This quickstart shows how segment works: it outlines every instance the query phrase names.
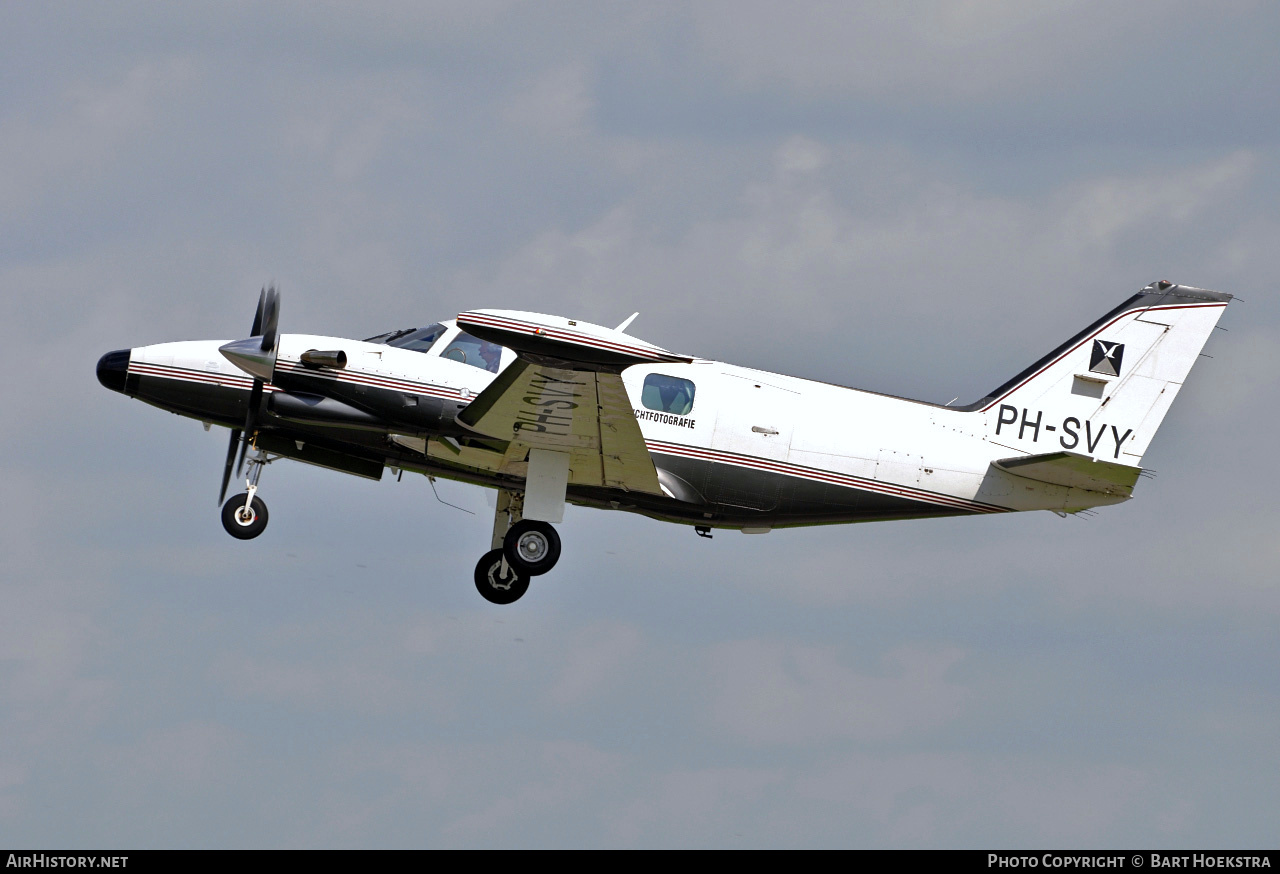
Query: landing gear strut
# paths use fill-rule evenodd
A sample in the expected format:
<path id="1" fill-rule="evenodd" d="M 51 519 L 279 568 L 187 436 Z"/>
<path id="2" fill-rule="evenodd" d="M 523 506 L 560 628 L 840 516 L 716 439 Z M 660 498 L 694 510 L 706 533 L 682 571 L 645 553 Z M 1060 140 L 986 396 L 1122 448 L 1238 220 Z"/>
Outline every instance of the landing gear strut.
<path id="1" fill-rule="evenodd" d="M 530 574 L 521 570 L 506 559 L 504 545 L 505 537 L 522 518 L 524 494 L 498 489 L 491 548 L 480 560 L 475 571 L 475 581 L 477 589 L 486 600 L 496 604 L 509 604 L 520 598 L 528 589 Z"/>
<path id="2" fill-rule="evenodd" d="M 258 483 L 263 467 L 272 461 L 264 451 L 259 450 L 247 461 L 246 493 L 229 498 L 222 508 L 221 517 L 225 530 L 232 536 L 238 539 L 245 540 L 256 538 L 265 530 L 269 516 L 266 505 L 256 494 Z"/>

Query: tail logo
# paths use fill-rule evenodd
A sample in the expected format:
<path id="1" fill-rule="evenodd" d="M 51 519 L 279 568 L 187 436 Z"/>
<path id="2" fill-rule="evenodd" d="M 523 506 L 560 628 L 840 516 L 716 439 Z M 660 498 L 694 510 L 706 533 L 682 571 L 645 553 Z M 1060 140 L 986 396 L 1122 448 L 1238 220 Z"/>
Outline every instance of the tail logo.
<path id="1" fill-rule="evenodd" d="M 1094 339 L 1089 371 L 1112 376 L 1119 376 L 1123 354 L 1124 344 L 1108 342 Z"/>

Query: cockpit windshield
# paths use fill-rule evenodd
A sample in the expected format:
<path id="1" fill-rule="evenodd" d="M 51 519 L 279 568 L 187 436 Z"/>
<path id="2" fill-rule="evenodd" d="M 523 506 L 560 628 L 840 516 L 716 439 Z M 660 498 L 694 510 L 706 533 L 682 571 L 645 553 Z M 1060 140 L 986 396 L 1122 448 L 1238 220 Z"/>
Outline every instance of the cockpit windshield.
<path id="1" fill-rule="evenodd" d="M 445 326 L 437 323 L 423 328 L 411 328 L 394 331 L 368 338 L 365 342 L 389 345 L 395 347 L 425 353 L 429 351 L 433 345 L 446 330 Z"/>

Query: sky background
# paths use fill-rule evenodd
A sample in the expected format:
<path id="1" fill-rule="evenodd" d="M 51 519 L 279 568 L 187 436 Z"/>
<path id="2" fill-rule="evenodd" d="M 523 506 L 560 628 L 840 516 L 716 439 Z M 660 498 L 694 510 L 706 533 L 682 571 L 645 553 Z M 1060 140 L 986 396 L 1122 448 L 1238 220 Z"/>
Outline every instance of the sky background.
<path id="1" fill-rule="evenodd" d="M 608 3 L 6 3 L 0 7 L 0 420 L 0 845 L 36 847 L 1275 847 L 1280 811 L 1280 516 L 1273 451 L 1280 420 L 1280 306 L 1274 293 L 1280 221 L 1280 7 L 1264 2 Z M 93 367 L 103 352 L 164 341 L 245 337 L 262 284 L 282 287 L 281 330 L 363 337 L 480 307 L 530 309 L 613 325 L 638 308 L 633 334 L 679 352 L 940 402 L 975 399 L 1150 281 L 1164 279 L 1238 294 L 1153 443 L 1135 500 L 1086 520 L 1036 513 L 695 538 L 691 528 L 569 507 L 561 564 L 510 608 L 483 603 L 470 580 L 492 526 L 484 491 L 442 481 L 439 504 L 421 476 L 373 483 L 282 461 L 263 474 L 271 527 L 252 543 L 227 537 L 214 504 L 227 435 L 101 389 Z"/>

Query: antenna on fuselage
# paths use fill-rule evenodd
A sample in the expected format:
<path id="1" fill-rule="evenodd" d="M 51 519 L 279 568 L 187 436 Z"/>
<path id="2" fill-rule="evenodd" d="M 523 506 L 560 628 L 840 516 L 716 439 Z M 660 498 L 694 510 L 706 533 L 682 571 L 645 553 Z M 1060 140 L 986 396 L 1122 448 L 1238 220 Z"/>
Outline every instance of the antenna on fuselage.
<path id="1" fill-rule="evenodd" d="M 624 332 L 631 323 L 636 319 L 640 312 L 635 312 L 614 329 L 619 332 Z"/>

